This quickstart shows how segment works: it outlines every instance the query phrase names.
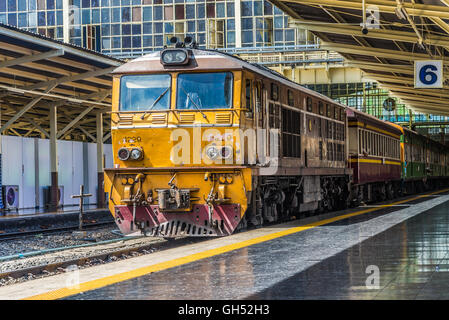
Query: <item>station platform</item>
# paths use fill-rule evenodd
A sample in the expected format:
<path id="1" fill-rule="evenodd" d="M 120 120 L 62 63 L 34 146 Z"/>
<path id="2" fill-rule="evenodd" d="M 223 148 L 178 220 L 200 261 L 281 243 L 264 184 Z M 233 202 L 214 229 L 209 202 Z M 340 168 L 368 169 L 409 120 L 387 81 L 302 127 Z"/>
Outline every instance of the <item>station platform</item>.
<path id="1" fill-rule="evenodd" d="M 0 299 L 174 299 L 191 300 L 214 299 L 449 299 L 449 190 L 442 191 L 413 196 L 386 204 L 367 206 L 244 232 L 223 238 L 218 238 L 80 270 L 75 285 L 67 279 L 73 280 L 73 274 L 62 274 L 0 288 Z"/>

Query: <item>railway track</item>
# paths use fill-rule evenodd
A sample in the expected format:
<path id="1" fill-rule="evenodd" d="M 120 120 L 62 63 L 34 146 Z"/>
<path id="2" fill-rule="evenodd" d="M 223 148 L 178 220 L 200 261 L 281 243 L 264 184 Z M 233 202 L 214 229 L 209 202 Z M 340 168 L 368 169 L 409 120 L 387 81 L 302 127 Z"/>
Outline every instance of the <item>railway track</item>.
<path id="1" fill-rule="evenodd" d="M 35 235 L 40 234 L 48 234 L 60 232 L 65 232 L 77 230 L 79 228 L 79 224 L 72 224 L 65 226 L 55 227 L 36 229 L 0 233 L 0 241 L 13 240 L 21 238 Z M 100 227 L 114 224 L 114 222 L 110 220 L 106 221 L 102 221 L 87 223 L 83 224 L 85 229 L 90 229 L 96 227 Z"/>

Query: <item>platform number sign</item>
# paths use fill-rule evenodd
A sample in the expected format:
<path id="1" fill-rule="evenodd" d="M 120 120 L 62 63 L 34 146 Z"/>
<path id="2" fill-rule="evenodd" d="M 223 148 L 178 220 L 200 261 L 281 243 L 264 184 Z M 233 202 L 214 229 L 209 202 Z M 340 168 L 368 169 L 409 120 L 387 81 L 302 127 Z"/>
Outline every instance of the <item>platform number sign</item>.
<path id="1" fill-rule="evenodd" d="M 428 60 L 426 61 L 415 61 L 415 88 L 443 88 L 443 60 Z"/>

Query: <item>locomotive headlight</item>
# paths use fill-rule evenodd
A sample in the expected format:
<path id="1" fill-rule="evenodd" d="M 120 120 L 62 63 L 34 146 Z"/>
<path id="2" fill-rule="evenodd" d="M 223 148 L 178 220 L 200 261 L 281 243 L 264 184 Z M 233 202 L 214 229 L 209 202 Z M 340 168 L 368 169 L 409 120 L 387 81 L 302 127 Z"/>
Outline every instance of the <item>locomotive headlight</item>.
<path id="1" fill-rule="evenodd" d="M 126 148 L 120 148 L 118 151 L 118 158 L 123 161 L 125 161 L 129 159 L 130 155 L 130 153 L 128 149 Z"/>
<path id="2" fill-rule="evenodd" d="M 219 149 L 215 146 L 211 146 L 206 149 L 206 154 L 208 158 L 212 160 L 216 159 L 219 155 L 220 154 Z"/>
<path id="3" fill-rule="evenodd" d="M 143 154 L 142 150 L 138 148 L 133 148 L 130 153 L 130 158 L 133 160 L 140 160 Z"/>
<path id="4" fill-rule="evenodd" d="M 165 65 L 177 65 L 184 64 L 188 63 L 188 53 L 186 49 L 167 49 L 161 52 L 161 63 Z"/>

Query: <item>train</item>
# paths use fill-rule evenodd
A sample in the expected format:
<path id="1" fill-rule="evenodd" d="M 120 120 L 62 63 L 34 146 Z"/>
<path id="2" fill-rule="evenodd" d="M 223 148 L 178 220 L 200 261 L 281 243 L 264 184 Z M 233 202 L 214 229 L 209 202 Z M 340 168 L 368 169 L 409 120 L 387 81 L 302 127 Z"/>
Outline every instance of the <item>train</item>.
<path id="1" fill-rule="evenodd" d="M 200 50 L 192 39 L 187 38 L 182 42 L 175 39 L 172 46 L 127 62 L 113 71 L 111 125 L 114 166 L 105 170 L 104 181 L 105 191 L 109 193 L 108 206 L 122 234 L 142 233 L 148 236 L 171 238 L 179 236 L 203 237 L 226 236 L 244 228 L 352 207 L 371 202 L 391 199 L 404 195 L 447 185 L 449 176 L 449 148 L 416 132 L 379 119 L 339 103 L 289 80 L 278 73 L 260 65 L 249 63 L 234 56 L 214 50 Z"/>

